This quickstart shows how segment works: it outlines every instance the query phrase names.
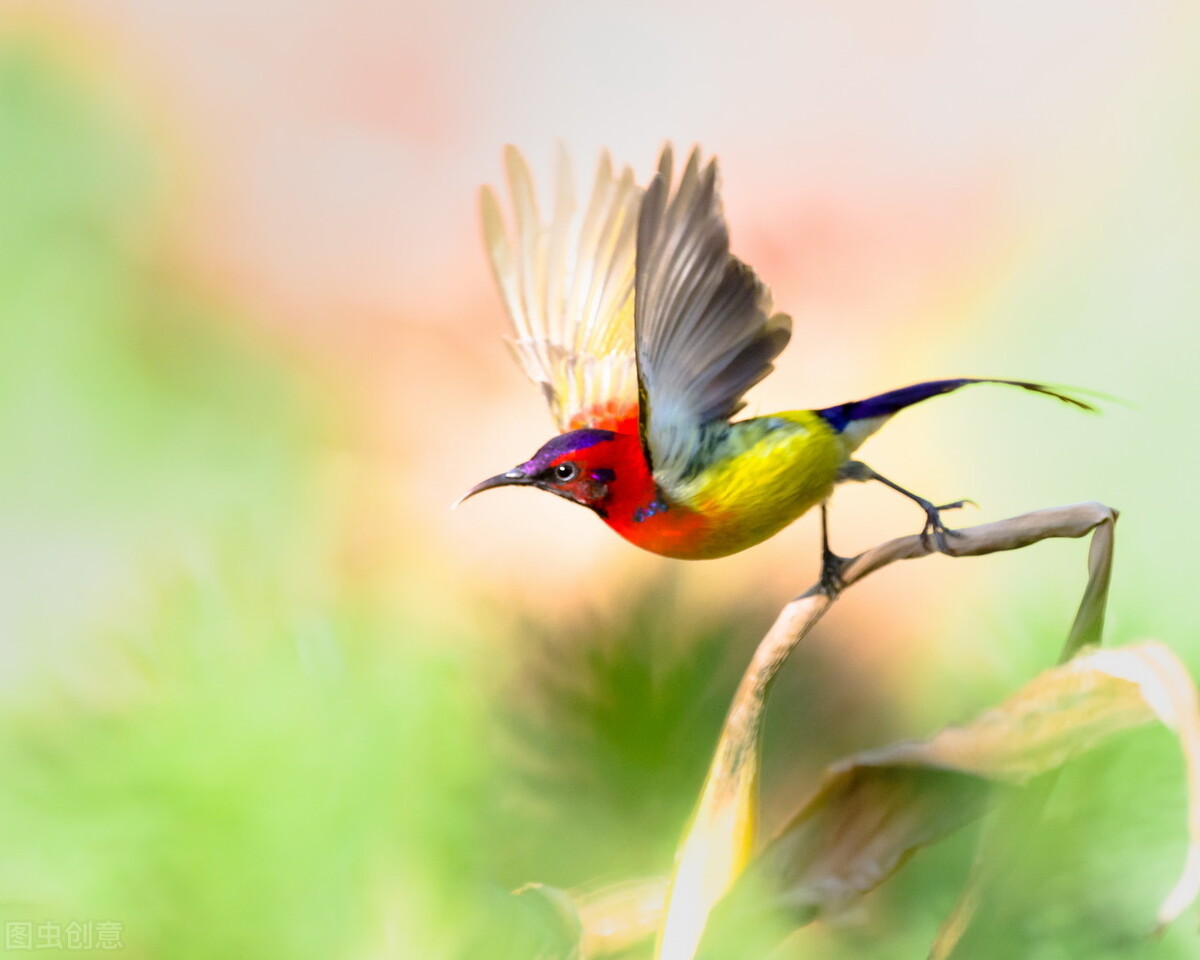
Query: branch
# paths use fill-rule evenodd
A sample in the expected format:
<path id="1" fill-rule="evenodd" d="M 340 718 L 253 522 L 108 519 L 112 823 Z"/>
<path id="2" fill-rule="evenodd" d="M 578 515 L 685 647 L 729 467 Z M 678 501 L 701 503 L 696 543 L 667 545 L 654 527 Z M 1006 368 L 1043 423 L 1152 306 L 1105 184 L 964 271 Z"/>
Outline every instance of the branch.
<path id="1" fill-rule="evenodd" d="M 660 960 L 692 960 L 712 908 L 743 870 L 757 843 L 757 800 L 760 737 L 765 700 L 771 685 L 789 655 L 836 600 L 817 584 L 785 606 L 759 645 L 732 702 L 698 806 L 678 853 L 657 955 Z M 1021 548 L 1048 538 L 1078 538 L 1094 532 L 1089 558 L 1089 581 L 1059 661 L 1067 660 L 1084 645 L 1100 642 L 1111 567 L 1115 511 L 1099 503 L 1091 502 L 1026 513 L 1006 520 L 957 530 L 952 534 L 950 556 L 976 556 Z M 915 559 L 937 552 L 927 537 L 911 536 L 890 540 L 851 559 L 842 570 L 842 591 L 896 560 Z"/>

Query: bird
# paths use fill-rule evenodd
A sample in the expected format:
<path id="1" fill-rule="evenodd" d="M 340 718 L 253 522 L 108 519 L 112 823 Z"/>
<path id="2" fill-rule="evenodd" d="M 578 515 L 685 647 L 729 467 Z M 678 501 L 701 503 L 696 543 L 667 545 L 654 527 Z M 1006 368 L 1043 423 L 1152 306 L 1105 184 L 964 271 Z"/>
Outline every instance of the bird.
<path id="1" fill-rule="evenodd" d="M 553 198 L 543 218 L 528 163 L 514 146 L 506 148 L 504 158 L 512 211 L 510 229 L 495 189 L 482 187 L 479 205 L 486 252 L 513 327 L 509 345 L 526 375 L 540 387 L 559 431 L 530 458 L 471 487 L 455 505 L 486 490 L 515 485 L 543 490 L 588 508 L 628 542 L 665 557 L 696 560 L 726 557 L 767 540 L 814 507 L 821 507 L 822 551 L 821 586 L 835 592 L 845 560 L 830 550 L 827 505 L 836 484 L 849 481 L 878 481 L 915 502 L 926 514 L 921 538 L 946 553 L 953 533 L 940 515 L 970 500 L 937 505 L 881 475 L 853 456 L 863 442 L 897 413 L 913 404 L 978 383 L 1014 386 L 1090 411 L 1095 407 L 1062 389 L 1025 380 L 961 377 L 921 382 L 831 407 L 787 411 L 735 420 L 747 391 L 766 376 L 791 337 L 791 319 L 773 309 L 771 293 L 750 267 L 733 255 L 718 188 L 717 161 L 693 147 L 676 182 L 673 147 L 667 143 L 647 188 L 640 188 L 629 166 L 616 170 L 608 153 L 602 152 L 586 203 L 577 204 L 570 160 L 560 144 L 555 163 Z"/>

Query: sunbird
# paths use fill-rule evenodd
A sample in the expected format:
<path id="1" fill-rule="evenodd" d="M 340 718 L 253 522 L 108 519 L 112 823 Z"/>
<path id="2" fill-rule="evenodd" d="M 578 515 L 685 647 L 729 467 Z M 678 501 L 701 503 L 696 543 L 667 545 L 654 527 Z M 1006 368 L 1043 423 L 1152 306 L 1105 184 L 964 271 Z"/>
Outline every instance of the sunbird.
<path id="1" fill-rule="evenodd" d="M 515 147 L 504 154 L 515 229 L 507 230 L 495 191 L 485 186 L 480 193 L 484 242 L 515 333 L 509 344 L 527 375 L 541 387 L 559 431 L 532 458 L 471 488 L 460 500 L 502 486 L 533 486 L 587 507 L 625 539 L 653 553 L 680 559 L 711 559 L 733 554 L 766 540 L 818 504 L 822 509 L 822 584 L 836 587 L 840 558 L 830 551 L 825 506 L 837 482 L 877 480 L 915 501 L 926 514 L 922 536 L 945 552 L 948 529 L 940 514 L 967 501 L 937 506 L 881 476 L 851 454 L 900 409 L 973 383 L 1006 383 L 1090 410 L 1092 405 L 1046 385 L 1018 380 L 959 378 L 927 381 L 818 410 L 792 410 L 734 421 L 747 390 L 768 375 L 791 335 L 791 319 L 773 311 L 771 294 L 749 266 L 733 256 L 718 191 L 716 159 L 703 163 L 698 147 L 692 151 L 677 185 L 673 183 L 673 150 L 666 145 L 649 186 L 643 192 L 627 167 L 616 173 L 607 153 L 602 154 L 586 208 L 577 209 L 569 160 L 560 148 L 550 218 L 540 217 L 529 167 Z"/>

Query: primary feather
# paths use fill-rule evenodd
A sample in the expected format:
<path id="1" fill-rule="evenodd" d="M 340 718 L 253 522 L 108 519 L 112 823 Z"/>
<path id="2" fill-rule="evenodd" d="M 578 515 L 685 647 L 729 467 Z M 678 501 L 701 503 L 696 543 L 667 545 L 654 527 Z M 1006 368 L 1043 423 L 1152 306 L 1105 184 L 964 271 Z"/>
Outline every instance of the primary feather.
<path id="1" fill-rule="evenodd" d="M 576 427 L 608 425 L 615 414 L 628 415 L 637 401 L 633 308 L 637 212 L 642 192 L 628 167 L 615 172 L 607 153 L 601 157 L 587 206 L 582 212 L 575 203 L 571 166 L 564 150 L 558 152 L 553 207 L 547 220 L 539 212 L 528 166 L 517 149 L 509 147 L 505 155 L 508 185 L 512 204 L 513 233 L 507 230 L 496 193 L 485 186 L 480 197 L 485 244 L 514 329 L 510 344 L 525 373 L 541 387 L 560 432 Z"/>
<path id="2" fill-rule="evenodd" d="M 696 470 L 695 454 L 704 448 L 701 435 L 709 425 L 727 422 L 742 406 L 742 395 L 772 370 L 772 362 L 790 339 L 791 321 L 786 315 L 773 314 L 770 293 L 748 266 L 730 255 L 728 233 L 717 192 L 715 160 L 702 166 L 698 149 L 691 153 L 680 181 L 672 192 L 672 150 L 664 148 L 656 175 L 642 203 L 637 232 L 636 293 L 636 348 L 640 386 L 642 435 L 656 478 L 669 489 Z"/>

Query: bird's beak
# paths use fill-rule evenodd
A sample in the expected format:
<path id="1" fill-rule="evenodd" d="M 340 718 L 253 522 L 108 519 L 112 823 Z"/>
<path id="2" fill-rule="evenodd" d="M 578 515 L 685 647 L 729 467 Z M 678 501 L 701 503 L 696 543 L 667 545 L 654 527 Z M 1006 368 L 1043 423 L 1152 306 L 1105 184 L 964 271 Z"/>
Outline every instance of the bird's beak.
<path id="1" fill-rule="evenodd" d="M 535 480 L 517 467 L 503 474 L 492 477 L 477 484 L 465 493 L 452 505 L 451 509 L 455 509 L 466 500 L 483 491 L 507 485 L 532 485 Z"/>

